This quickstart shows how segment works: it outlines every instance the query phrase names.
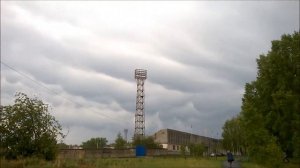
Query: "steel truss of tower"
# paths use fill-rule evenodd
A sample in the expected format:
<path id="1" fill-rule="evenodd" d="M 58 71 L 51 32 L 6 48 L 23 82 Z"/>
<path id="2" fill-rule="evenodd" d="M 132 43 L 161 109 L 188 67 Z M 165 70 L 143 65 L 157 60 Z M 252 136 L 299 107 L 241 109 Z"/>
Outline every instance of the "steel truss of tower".
<path id="1" fill-rule="evenodd" d="M 147 71 L 142 69 L 136 69 L 135 72 L 135 78 L 137 82 L 137 87 L 136 104 L 135 123 L 135 128 L 134 137 L 144 137 L 145 135 L 145 118 L 144 109 L 145 101 L 144 84 L 147 77 Z"/>

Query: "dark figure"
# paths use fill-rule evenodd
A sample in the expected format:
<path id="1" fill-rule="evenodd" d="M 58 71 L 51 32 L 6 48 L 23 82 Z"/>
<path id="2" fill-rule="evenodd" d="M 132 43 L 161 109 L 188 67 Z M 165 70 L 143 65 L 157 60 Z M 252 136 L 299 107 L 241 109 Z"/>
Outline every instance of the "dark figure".
<path id="1" fill-rule="evenodd" d="M 232 164 L 232 163 L 234 160 L 233 154 L 229 151 L 227 153 L 227 161 L 229 162 L 230 168 L 231 168 Z"/>

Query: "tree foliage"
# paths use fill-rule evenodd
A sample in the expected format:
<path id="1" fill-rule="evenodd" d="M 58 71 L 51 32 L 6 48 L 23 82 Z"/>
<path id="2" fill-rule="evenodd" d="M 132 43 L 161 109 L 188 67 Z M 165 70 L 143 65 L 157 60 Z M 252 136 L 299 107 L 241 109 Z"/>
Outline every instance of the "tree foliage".
<path id="1" fill-rule="evenodd" d="M 181 145 L 180 147 L 180 151 L 181 155 L 185 157 L 186 158 L 187 153 L 186 146 L 185 145 Z"/>
<path id="2" fill-rule="evenodd" d="M 68 149 L 69 147 L 70 146 L 65 143 L 62 142 L 57 144 L 59 149 Z"/>
<path id="3" fill-rule="evenodd" d="M 283 35 L 281 40 L 273 41 L 272 44 L 272 49 L 266 56 L 262 54 L 257 61 L 258 65 L 258 76 L 254 86 L 257 95 L 254 99 L 258 102 L 257 105 L 259 111 L 264 118 L 264 125 L 268 132 L 277 139 L 282 150 L 290 157 L 300 155 L 295 150 L 295 146 L 300 143 L 299 141 L 300 115 L 300 72 L 300 37 L 299 32 L 296 32 L 292 35 Z"/>
<path id="4" fill-rule="evenodd" d="M 248 153 L 251 158 L 258 162 L 263 163 L 270 167 L 280 167 L 284 152 L 288 157 L 292 157 L 299 161 L 300 153 L 300 115 L 299 111 L 300 101 L 300 36 L 299 32 L 296 32 L 292 35 L 283 35 L 280 40 L 272 41 L 272 48 L 267 55 L 260 55 L 259 59 L 257 59 L 258 71 L 256 80 L 245 85 L 245 92 L 242 101 L 242 110 L 238 119 L 240 122 L 238 123 L 244 135 Z M 229 121 L 225 123 L 224 128 L 228 127 L 230 123 L 235 121 Z M 224 137 L 224 141 L 229 140 L 228 138 Z"/>
<path id="5" fill-rule="evenodd" d="M 106 146 L 108 141 L 107 140 L 106 138 L 98 137 L 96 138 L 90 138 L 92 139 L 88 140 L 87 141 L 82 143 L 82 148 L 85 149 L 102 149 Z"/>
<path id="6" fill-rule="evenodd" d="M 248 153 L 251 158 L 255 161 L 272 167 L 279 167 L 281 163 L 283 156 L 276 137 L 271 134 L 265 126 L 266 116 L 263 116 L 260 110 L 259 104 L 263 103 L 256 99 L 257 93 L 255 87 L 255 81 L 250 84 L 246 84 L 245 91 L 242 108 L 241 117 L 243 130 L 245 131 L 245 139 L 248 145 Z"/>
<path id="7" fill-rule="evenodd" d="M 205 150 L 205 148 L 203 144 L 199 143 L 197 144 L 190 144 L 189 147 L 190 151 L 190 155 L 194 157 L 202 157 Z"/>
<path id="8" fill-rule="evenodd" d="M 126 139 L 125 141 L 121 135 L 121 133 L 118 133 L 117 137 L 115 141 L 115 147 L 114 145 L 115 149 L 125 149 L 126 147 L 126 143 L 127 145 Z"/>
<path id="9" fill-rule="evenodd" d="M 224 125 L 223 127 L 223 131 L 222 135 L 223 139 L 222 143 L 224 148 L 231 151 L 238 152 L 242 154 L 246 152 L 247 144 L 246 145 L 245 133 L 241 125 L 241 121 L 240 117 L 236 117 L 229 120 L 227 120 Z"/>
<path id="10" fill-rule="evenodd" d="M 132 143 L 134 147 L 135 146 L 140 145 L 144 145 L 146 148 L 151 149 L 161 148 L 159 144 L 155 142 L 152 136 L 149 136 L 145 137 L 138 137 L 134 138 Z"/>
<path id="11" fill-rule="evenodd" d="M 17 93 L 15 101 L 13 105 L 3 106 L 1 109 L 0 118 L 1 122 L 0 124 L 1 142 L 2 154 L 11 159 L 16 158 L 20 156 L 25 157 L 34 155 L 37 156 L 41 156 L 48 160 L 51 160 L 55 158 L 57 151 L 57 140 L 58 136 L 63 137 L 63 135 L 61 132 L 61 127 L 57 120 L 49 113 L 48 109 L 48 105 L 44 103 L 36 98 L 29 98 L 26 94 L 22 93 Z"/>

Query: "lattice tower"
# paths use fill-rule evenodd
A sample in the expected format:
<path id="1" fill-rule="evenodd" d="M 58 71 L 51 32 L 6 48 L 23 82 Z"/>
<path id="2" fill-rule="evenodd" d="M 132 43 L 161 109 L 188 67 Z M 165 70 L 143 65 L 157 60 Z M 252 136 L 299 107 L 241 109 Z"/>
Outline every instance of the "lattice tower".
<path id="1" fill-rule="evenodd" d="M 135 72 L 135 78 L 137 82 L 137 87 L 136 104 L 135 123 L 135 128 L 134 137 L 144 137 L 145 135 L 145 118 L 144 109 L 145 101 L 144 84 L 147 77 L 147 71 L 142 69 L 136 69 Z"/>

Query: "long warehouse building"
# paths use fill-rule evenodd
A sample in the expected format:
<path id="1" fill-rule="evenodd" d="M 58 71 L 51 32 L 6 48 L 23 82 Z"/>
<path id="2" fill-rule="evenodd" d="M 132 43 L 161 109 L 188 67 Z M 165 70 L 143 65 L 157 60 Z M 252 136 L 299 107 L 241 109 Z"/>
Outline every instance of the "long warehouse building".
<path id="1" fill-rule="evenodd" d="M 162 129 L 155 133 L 153 136 L 155 142 L 161 144 L 163 148 L 173 151 L 180 151 L 180 149 L 182 145 L 186 147 L 190 144 L 203 144 L 207 150 L 205 150 L 209 153 L 219 153 L 224 151 L 221 148 L 221 140 L 219 139 L 212 138 L 198 135 L 186 132 L 170 129 Z"/>

